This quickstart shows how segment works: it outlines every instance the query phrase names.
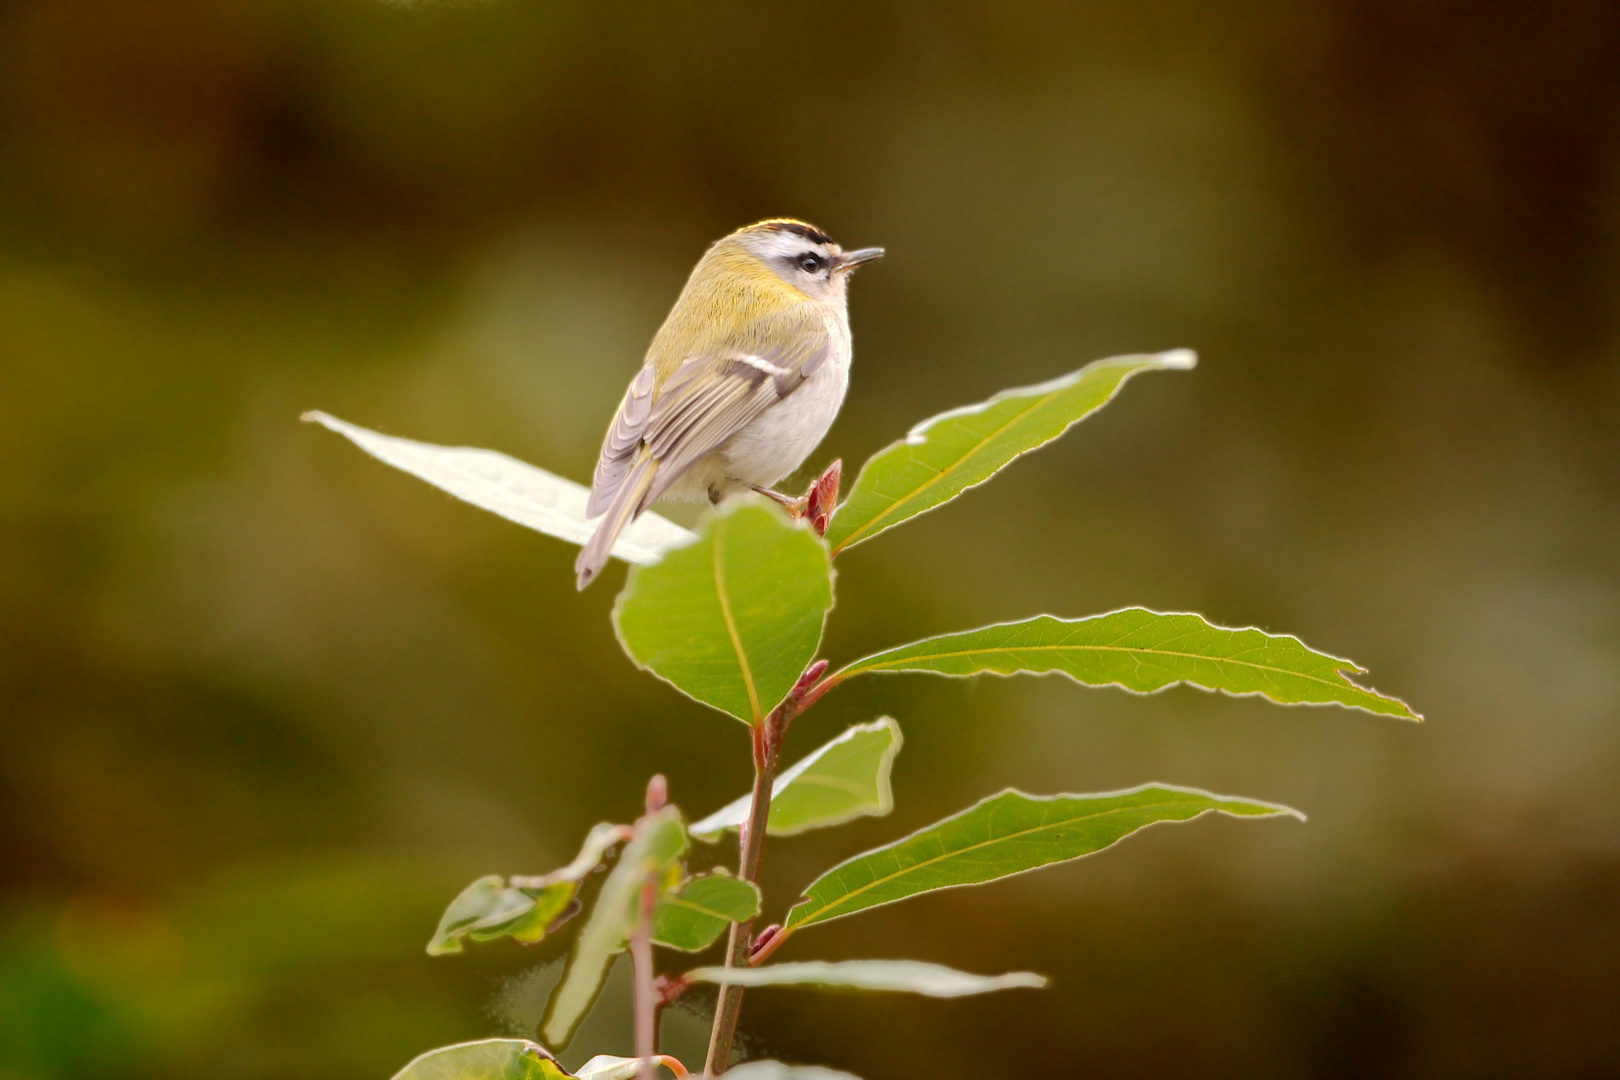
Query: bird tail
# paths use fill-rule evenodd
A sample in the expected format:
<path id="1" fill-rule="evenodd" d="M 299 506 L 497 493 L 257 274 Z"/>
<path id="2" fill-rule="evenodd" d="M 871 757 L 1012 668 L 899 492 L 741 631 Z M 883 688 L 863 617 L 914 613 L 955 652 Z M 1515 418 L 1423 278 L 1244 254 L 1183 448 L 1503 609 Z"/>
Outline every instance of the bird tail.
<path id="1" fill-rule="evenodd" d="M 591 538 L 586 544 L 576 560 L 577 588 L 582 591 L 607 563 L 613 546 L 620 533 L 645 507 L 645 500 L 657 471 L 658 462 L 649 457 L 638 463 L 620 485 Z"/>

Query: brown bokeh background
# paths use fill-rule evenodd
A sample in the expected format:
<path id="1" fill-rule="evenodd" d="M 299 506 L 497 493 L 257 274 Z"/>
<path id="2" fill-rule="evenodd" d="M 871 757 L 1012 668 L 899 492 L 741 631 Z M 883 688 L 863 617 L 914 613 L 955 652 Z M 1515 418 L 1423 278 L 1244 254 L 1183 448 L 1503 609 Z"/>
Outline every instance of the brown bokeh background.
<path id="1" fill-rule="evenodd" d="M 542 871 L 567 857 L 591 822 L 632 815 L 647 775 L 667 772 L 677 802 L 702 814 L 744 790 L 750 773 L 744 729 L 632 670 L 606 618 L 621 571 L 577 596 L 568 547 L 462 505 L 296 419 L 308 407 L 425 441 L 494 447 L 580 478 L 649 337 L 705 243 L 745 221 L 786 212 L 891 254 L 852 290 L 857 359 L 851 398 L 815 462 L 857 463 L 921 417 L 1115 353 L 1193 346 L 1197 371 L 1137 379 L 1108 410 L 982 489 L 841 558 L 829 657 L 1042 611 L 1078 616 L 1135 603 L 1287 632 L 1369 666 L 1371 682 L 1428 714 L 1424 725 L 1174 690 L 1148 699 L 1049 680 L 876 680 L 835 693 L 793 731 L 789 756 L 885 711 L 905 728 L 892 817 L 773 844 L 765 867 L 772 915 L 822 868 L 1012 784 L 1032 792 L 1105 790 L 1158 780 L 1290 803 L 1309 824 L 1209 821 L 1148 832 L 1090 861 L 839 921 L 795 941 L 783 959 L 888 956 L 1053 975 L 1052 989 L 953 1002 L 755 992 L 743 1015 L 751 1052 L 831 1063 L 863 1076 L 1601 1076 L 1620 1058 L 1620 7 L 1593 2 L 922 4 L 379 3 L 374 0 L 12 0 L 0 21 L 0 1077 L 384 1078 L 420 1050 L 529 1023 L 563 943 L 430 960 L 422 949 L 445 901 L 474 874 Z M 674 1013 L 672 1038 L 689 1042 L 702 1017 Z"/>

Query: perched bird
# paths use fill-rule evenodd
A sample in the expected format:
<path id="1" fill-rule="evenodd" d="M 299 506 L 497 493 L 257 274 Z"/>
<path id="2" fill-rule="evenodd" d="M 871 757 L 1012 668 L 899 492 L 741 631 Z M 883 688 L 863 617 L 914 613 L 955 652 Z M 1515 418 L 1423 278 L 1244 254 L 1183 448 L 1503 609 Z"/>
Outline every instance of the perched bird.
<path id="1" fill-rule="evenodd" d="M 852 269 L 883 255 L 882 247 L 844 251 L 816 227 L 793 219 L 772 219 L 744 227 L 714 243 L 699 261 L 649 349 L 642 368 L 630 384 L 604 442 L 593 480 L 586 514 L 602 519 L 575 563 L 578 587 L 583 590 L 602 568 L 620 531 L 660 496 L 719 503 L 730 494 L 751 489 L 790 502 L 768 489 L 800 466 L 830 428 L 847 390 L 852 347 L 847 310 L 847 284 Z"/>

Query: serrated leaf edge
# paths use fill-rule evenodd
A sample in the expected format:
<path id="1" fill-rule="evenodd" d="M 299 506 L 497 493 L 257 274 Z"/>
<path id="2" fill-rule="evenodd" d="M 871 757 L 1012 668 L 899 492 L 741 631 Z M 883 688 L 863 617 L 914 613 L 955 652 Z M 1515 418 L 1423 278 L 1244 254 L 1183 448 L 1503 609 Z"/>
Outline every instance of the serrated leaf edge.
<path id="1" fill-rule="evenodd" d="M 891 513 L 893 508 L 902 505 L 950 474 L 965 460 L 1040 405 L 1040 399 L 984 438 L 955 463 L 894 503 L 880 515 L 828 550 L 831 558 L 899 524 L 930 513 L 990 480 L 1020 458 L 1061 437 L 1072 427 L 1109 403 L 1132 377 L 1142 372 L 1158 370 L 1192 370 L 1196 365 L 1196 352 L 1183 348 L 1155 354 L 1134 354 L 1093 361 L 1074 371 L 1039 384 L 1003 390 L 984 401 L 947 410 L 913 426 L 904 438 L 881 449 L 864 463 L 851 490 L 858 488 L 863 475 L 874 460 L 901 445 L 925 445 L 929 429 L 941 422 L 986 411 L 995 404 L 1019 397 L 1044 398 L 1076 384 L 1089 373 L 1110 367 L 1132 367 L 1097 406 L 1078 417 L 1049 439 L 1014 455 L 982 480 L 965 486 L 944 502 L 909 515 L 891 524 L 874 527 Z"/>
<path id="2" fill-rule="evenodd" d="M 847 866 L 881 851 L 892 849 L 965 816 L 994 800 L 1010 794 L 1032 802 L 1055 802 L 1059 800 L 1104 799 L 1132 795 L 1152 788 L 1205 797 L 1219 802 L 1263 808 L 1267 813 L 1255 814 L 1235 813 L 1220 806 L 1206 807 L 1190 817 L 1149 822 L 1125 835 L 1130 836 L 1158 825 L 1185 824 L 1211 813 L 1222 813 L 1238 819 L 1263 819 L 1280 816 L 1291 816 L 1302 822 L 1307 820 L 1305 813 L 1287 806 L 1255 799 L 1221 795 L 1201 789 L 1171 784 L 1150 782 L 1131 788 L 1105 792 L 1034 795 L 1010 787 L 985 797 L 972 805 L 887 844 L 853 856 L 819 874 L 811 887 Z M 1002 875 L 987 881 L 946 885 L 924 890 L 930 893 L 962 888 L 978 887 L 1047 868 L 1062 862 L 1072 862 L 1099 854 L 1127 837 L 1123 836 L 1102 848 L 1067 859 Z M 950 852 L 904 869 L 901 873 L 909 874 L 930 863 L 944 860 L 992 843 L 1000 843 L 1046 829 L 1067 826 L 1072 820 L 1004 836 Z M 793 918 L 794 911 L 812 901 L 803 894 L 788 911 L 781 934 L 793 933 L 804 927 L 830 921 L 844 916 L 835 915 L 810 922 Z M 895 874 L 868 883 L 840 898 L 840 903 L 899 875 Z M 859 908 L 862 912 L 911 899 L 919 893 Z M 1143 803 L 1127 807 L 1112 808 L 1095 816 L 1142 809 Z"/>
<path id="3" fill-rule="evenodd" d="M 1257 632 L 1268 639 L 1291 641 L 1310 653 L 1335 663 L 1340 682 L 1245 661 L 1163 651 L 1162 655 L 1224 663 L 1234 663 L 1264 671 L 1272 671 L 1342 689 L 1348 688 L 1399 707 L 1406 714 L 1379 712 L 1362 706 L 1340 702 L 1279 702 L 1260 691 L 1235 692 L 1221 688 L 1207 687 L 1185 680 L 1172 681 L 1154 690 L 1142 691 L 1114 682 L 1103 684 L 1139 696 L 1152 696 L 1180 686 L 1235 698 L 1258 697 L 1286 707 L 1337 707 L 1420 722 L 1425 718 L 1403 700 L 1352 681 L 1348 674 L 1367 674 L 1367 670 L 1353 661 L 1311 648 L 1295 635 L 1271 633 L 1257 627 L 1226 627 L 1211 623 L 1197 612 L 1163 612 L 1139 606 L 1129 606 L 1091 616 L 1067 618 L 1046 613 L 937 635 L 894 647 L 846 664 L 825 680 L 834 684 L 856 675 L 921 673 L 947 678 L 966 679 L 989 675 L 1007 678 L 1018 676 L 1060 676 L 1081 685 L 1090 685 L 1061 670 L 1002 672 L 988 669 L 964 674 L 868 666 L 868 662 L 939 638 L 1031 623 L 1044 618 L 1067 624 L 1091 621 L 1129 612 L 1139 612 L 1158 617 L 1193 617 L 1212 630 L 1233 633 Z M 1031 646 L 972 650 L 942 656 L 982 652 L 1052 651 L 1066 646 Z M 1131 652 L 1152 652 L 1157 650 L 1106 646 L 1075 646 L 1075 650 Z"/>

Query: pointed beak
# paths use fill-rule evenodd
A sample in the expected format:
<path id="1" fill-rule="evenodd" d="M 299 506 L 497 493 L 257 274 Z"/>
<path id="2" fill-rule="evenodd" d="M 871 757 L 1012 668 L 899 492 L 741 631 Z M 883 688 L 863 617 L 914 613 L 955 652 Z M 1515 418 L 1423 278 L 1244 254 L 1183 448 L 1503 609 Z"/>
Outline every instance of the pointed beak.
<path id="1" fill-rule="evenodd" d="M 836 269 L 840 272 L 846 272 L 861 264 L 881 258 L 886 251 L 880 247 L 859 249 L 841 254 L 838 258 Z"/>

